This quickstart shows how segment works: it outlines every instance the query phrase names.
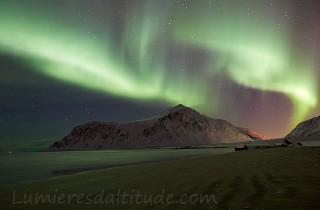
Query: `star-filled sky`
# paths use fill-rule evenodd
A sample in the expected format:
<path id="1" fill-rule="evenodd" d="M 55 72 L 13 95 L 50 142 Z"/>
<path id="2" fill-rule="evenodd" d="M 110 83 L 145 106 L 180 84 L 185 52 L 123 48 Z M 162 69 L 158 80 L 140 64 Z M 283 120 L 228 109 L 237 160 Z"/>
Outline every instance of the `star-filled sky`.
<path id="1" fill-rule="evenodd" d="M 132 121 L 151 117 L 171 106 L 182 104 L 189 106 L 210 117 L 224 119 L 237 126 L 252 128 L 271 137 L 283 137 L 300 121 L 319 115 L 320 77 L 320 0 L 243 0 L 239 1 L 227 0 L 129 0 L 1 0 L 0 5 L 0 140 L 59 139 L 69 132 L 74 126 L 92 120 L 117 121 Z"/>

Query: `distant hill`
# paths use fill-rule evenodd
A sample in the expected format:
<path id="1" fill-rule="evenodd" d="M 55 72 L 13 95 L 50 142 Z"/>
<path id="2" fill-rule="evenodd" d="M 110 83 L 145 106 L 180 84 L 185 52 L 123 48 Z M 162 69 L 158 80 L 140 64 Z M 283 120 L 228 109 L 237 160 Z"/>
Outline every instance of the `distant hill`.
<path id="1" fill-rule="evenodd" d="M 203 115 L 192 109 L 182 105 L 178 105 L 169 109 L 165 112 L 151 119 L 141 121 L 121 123 L 111 122 L 98 122 L 94 121 L 75 127 L 70 134 L 66 136 L 61 140 L 56 142 L 49 147 L 49 150 L 76 150 L 99 149 L 133 149 L 146 148 L 169 147 L 181 147 L 190 146 L 211 145 L 221 143 L 228 143 L 249 141 L 253 139 L 239 131 L 236 127 L 224 120 L 218 119 L 213 119 Z"/>
<path id="2" fill-rule="evenodd" d="M 320 116 L 313 118 L 302 122 L 297 125 L 286 137 L 286 138 L 293 137 L 314 137 L 319 136 L 320 138 Z"/>
<path id="3" fill-rule="evenodd" d="M 265 140 L 270 139 L 270 138 L 260 133 L 258 133 L 258 132 L 248 128 L 244 128 L 238 127 L 239 130 L 243 133 L 251 138 L 251 139 L 256 140 Z"/>

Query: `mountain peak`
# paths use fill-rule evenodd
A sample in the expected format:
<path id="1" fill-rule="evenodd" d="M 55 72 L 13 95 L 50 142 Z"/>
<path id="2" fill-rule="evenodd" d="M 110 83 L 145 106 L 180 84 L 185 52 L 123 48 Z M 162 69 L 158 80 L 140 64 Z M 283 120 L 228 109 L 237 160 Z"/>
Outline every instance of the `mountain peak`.
<path id="1" fill-rule="evenodd" d="M 189 108 L 190 109 L 192 108 L 187 107 L 182 104 L 179 104 L 173 107 L 171 107 L 170 106 L 169 111 L 177 111 Z"/>
<path id="2" fill-rule="evenodd" d="M 189 107 L 187 107 L 182 104 L 179 104 L 173 107 L 170 107 L 167 111 L 167 113 L 172 113 L 177 112 L 181 113 L 192 112 L 196 112 L 195 110 Z"/>
<path id="3" fill-rule="evenodd" d="M 169 119 L 173 118 L 177 118 L 177 117 L 184 120 L 188 120 L 195 117 L 202 118 L 203 116 L 199 113 L 193 109 L 189 107 L 187 107 L 181 104 L 180 104 L 173 107 L 171 107 L 168 109 L 163 113 L 162 114 L 163 117 L 168 117 Z"/>
<path id="4" fill-rule="evenodd" d="M 75 127 L 71 132 L 62 139 L 54 143 L 49 150 L 75 150 L 98 149 L 123 149 L 127 148 L 172 147 L 198 146 L 205 145 L 211 145 L 220 143 L 251 141 L 250 137 L 242 133 L 234 126 L 226 121 L 212 119 L 203 115 L 189 107 L 180 104 L 170 108 L 164 113 L 150 120 L 145 120 L 137 122 L 122 123 L 104 122 L 93 122 Z"/>

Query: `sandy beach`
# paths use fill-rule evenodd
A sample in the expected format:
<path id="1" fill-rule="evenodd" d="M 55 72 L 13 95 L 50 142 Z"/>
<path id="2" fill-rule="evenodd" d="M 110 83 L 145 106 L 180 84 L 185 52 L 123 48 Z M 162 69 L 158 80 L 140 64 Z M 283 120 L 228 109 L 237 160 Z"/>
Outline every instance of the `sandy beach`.
<path id="1" fill-rule="evenodd" d="M 86 172 L 39 181 L 23 183 L 1 188 L 1 203 L 4 209 L 125 209 L 236 209 L 316 209 L 320 207 L 319 201 L 320 189 L 320 147 L 293 147 L 291 148 L 251 149 L 247 151 L 193 158 L 191 159 L 124 167 Z M 93 199 L 97 194 L 112 195 L 115 200 L 119 191 L 134 195 L 138 192 L 144 195 L 173 195 L 174 203 L 147 203 L 99 203 L 93 204 L 92 199 L 90 204 L 80 203 L 74 199 L 69 203 L 54 204 L 47 202 L 36 204 L 24 201 L 22 197 L 32 194 L 44 194 L 52 197 L 71 194 L 87 196 Z M 215 202 L 203 203 L 178 203 L 182 195 L 214 195 Z"/>

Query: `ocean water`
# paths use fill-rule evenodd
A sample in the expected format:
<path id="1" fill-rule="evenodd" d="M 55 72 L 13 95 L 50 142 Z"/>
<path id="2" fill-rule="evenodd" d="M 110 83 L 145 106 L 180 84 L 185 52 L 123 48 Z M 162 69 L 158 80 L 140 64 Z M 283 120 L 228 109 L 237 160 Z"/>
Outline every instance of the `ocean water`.
<path id="1" fill-rule="evenodd" d="M 20 152 L 2 151 L 0 155 L 0 172 L 1 176 L 0 181 L 0 185 L 8 185 L 25 181 L 46 179 L 57 175 L 56 171 L 61 175 L 65 171 L 83 169 L 88 170 L 100 168 L 107 168 L 114 167 L 118 165 L 125 165 L 138 164 L 142 162 L 151 162 L 155 161 L 179 159 L 197 156 L 220 154 L 233 152 L 235 148 L 204 148 L 202 149 L 159 149 L 137 150 L 111 150 L 89 151 L 48 152 Z"/>

